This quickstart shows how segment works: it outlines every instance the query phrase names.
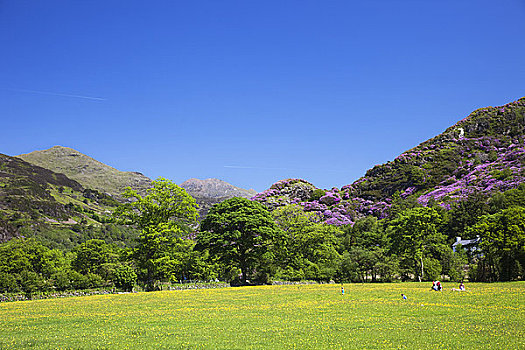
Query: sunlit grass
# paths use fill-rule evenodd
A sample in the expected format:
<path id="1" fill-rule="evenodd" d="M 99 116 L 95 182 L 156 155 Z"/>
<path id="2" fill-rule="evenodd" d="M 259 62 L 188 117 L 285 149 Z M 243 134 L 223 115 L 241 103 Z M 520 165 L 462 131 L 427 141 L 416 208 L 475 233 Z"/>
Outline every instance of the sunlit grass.
<path id="1" fill-rule="evenodd" d="M 448 284 L 443 292 L 431 292 L 429 283 L 398 283 L 394 284 L 345 284 L 345 296 L 340 295 L 340 285 L 270 286 L 110 295 L 18 302 L 0 304 L 0 348 L 73 349 L 247 349 L 255 348 L 320 349 L 426 348 L 441 349 L 514 349 L 525 348 L 525 283 L 467 284 L 467 292 L 453 292 Z M 403 302 L 400 293 L 407 295 L 408 299 Z"/>

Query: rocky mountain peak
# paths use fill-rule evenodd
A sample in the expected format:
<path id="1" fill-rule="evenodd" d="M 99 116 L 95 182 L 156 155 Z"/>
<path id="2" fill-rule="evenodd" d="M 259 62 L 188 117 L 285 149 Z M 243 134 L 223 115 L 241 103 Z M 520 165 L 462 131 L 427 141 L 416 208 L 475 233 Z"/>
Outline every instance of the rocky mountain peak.
<path id="1" fill-rule="evenodd" d="M 212 198 L 233 197 L 239 197 L 250 198 L 257 193 L 253 190 L 248 190 L 236 187 L 220 179 L 212 178 L 202 180 L 200 179 L 192 178 L 183 182 L 180 186 L 186 190 L 191 195 L 197 197 L 208 197 Z"/>

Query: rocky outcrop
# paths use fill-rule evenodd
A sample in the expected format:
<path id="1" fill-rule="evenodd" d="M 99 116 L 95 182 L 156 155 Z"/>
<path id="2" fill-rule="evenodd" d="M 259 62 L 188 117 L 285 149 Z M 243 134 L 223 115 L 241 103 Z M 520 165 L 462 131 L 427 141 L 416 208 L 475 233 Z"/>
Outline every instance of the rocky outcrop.
<path id="1" fill-rule="evenodd" d="M 5 242 L 15 237 L 18 237 L 18 233 L 16 229 L 16 228 L 0 218 L 0 243 Z"/>
<path id="2" fill-rule="evenodd" d="M 183 182 L 180 186 L 186 190 L 196 201 L 199 206 L 199 218 L 202 220 L 212 206 L 225 200 L 230 198 L 237 197 L 250 198 L 257 193 L 253 190 L 248 190 L 236 187 L 224 181 L 217 179 L 208 179 L 202 180 L 193 178 Z"/>
<path id="3" fill-rule="evenodd" d="M 183 182 L 180 186 L 186 190 L 191 195 L 195 197 L 216 198 L 228 198 L 237 197 L 250 198 L 257 193 L 253 190 L 248 190 L 236 187 L 222 180 L 212 178 L 203 180 L 193 178 Z"/>

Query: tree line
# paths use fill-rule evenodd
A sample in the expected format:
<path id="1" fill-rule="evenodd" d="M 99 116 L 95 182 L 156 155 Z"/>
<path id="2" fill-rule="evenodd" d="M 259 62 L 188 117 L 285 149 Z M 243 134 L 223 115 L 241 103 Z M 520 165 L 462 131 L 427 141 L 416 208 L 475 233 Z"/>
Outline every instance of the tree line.
<path id="1" fill-rule="evenodd" d="M 168 180 L 159 178 L 144 197 L 130 188 L 122 195 L 129 200 L 114 211 L 113 217 L 120 222 L 137 227 L 141 231 L 134 247 L 122 247 L 97 239 L 88 240 L 68 251 L 49 248 L 35 239 L 14 239 L 0 245 L 0 293 L 32 293 L 94 288 L 115 288 L 128 291 L 138 284 L 145 290 L 158 290 L 159 283 L 189 280 L 221 280 L 235 284 L 268 283 L 274 280 L 298 281 L 303 280 L 351 282 L 387 282 L 397 280 L 412 280 L 427 281 L 445 277 L 458 282 L 466 278 L 472 281 L 505 281 L 522 279 L 525 260 L 525 185 L 490 197 L 474 194 L 446 210 L 434 202 L 424 207 L 413 201 L 395 197 L 388 218 L 365 217 L 351 226 L 326 225 L 317 214 L 303 210 L 300 205 L 288 205 L 269 211 L 260 203 L 241 198 L 229 199 L 212 207 L 197 229 L 197 206 L 194 199 L 183 189 Z M 481 238 L 475 250 L 458 247 L 453 252 L 452 245 L 458 235 L 464 238 Z"/>

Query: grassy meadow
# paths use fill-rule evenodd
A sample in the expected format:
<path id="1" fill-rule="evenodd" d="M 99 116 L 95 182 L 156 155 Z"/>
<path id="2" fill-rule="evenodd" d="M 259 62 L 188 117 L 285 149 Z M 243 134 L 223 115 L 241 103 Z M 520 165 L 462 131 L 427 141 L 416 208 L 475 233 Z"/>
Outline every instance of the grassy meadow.
<path id="1" fill-rule="evenodd" d="M 305 285 L 249 287 L 93 296 L 4 303 L 0 304 L 0 349 L 350 349 L 399 348 L 422 349 L 525 349 L 525 282 L 485 284 L 477 283 L 466 284 L 467 292 L 450 291 L 456 284 L 446 283 L 444 292 L 430 292 L 430 283 L 358 284 L 345 284 L 346 293 L 342 297 L 339 285 Z M 408 296 L 407 301 L 401 298 L 401 292 Z"/>

